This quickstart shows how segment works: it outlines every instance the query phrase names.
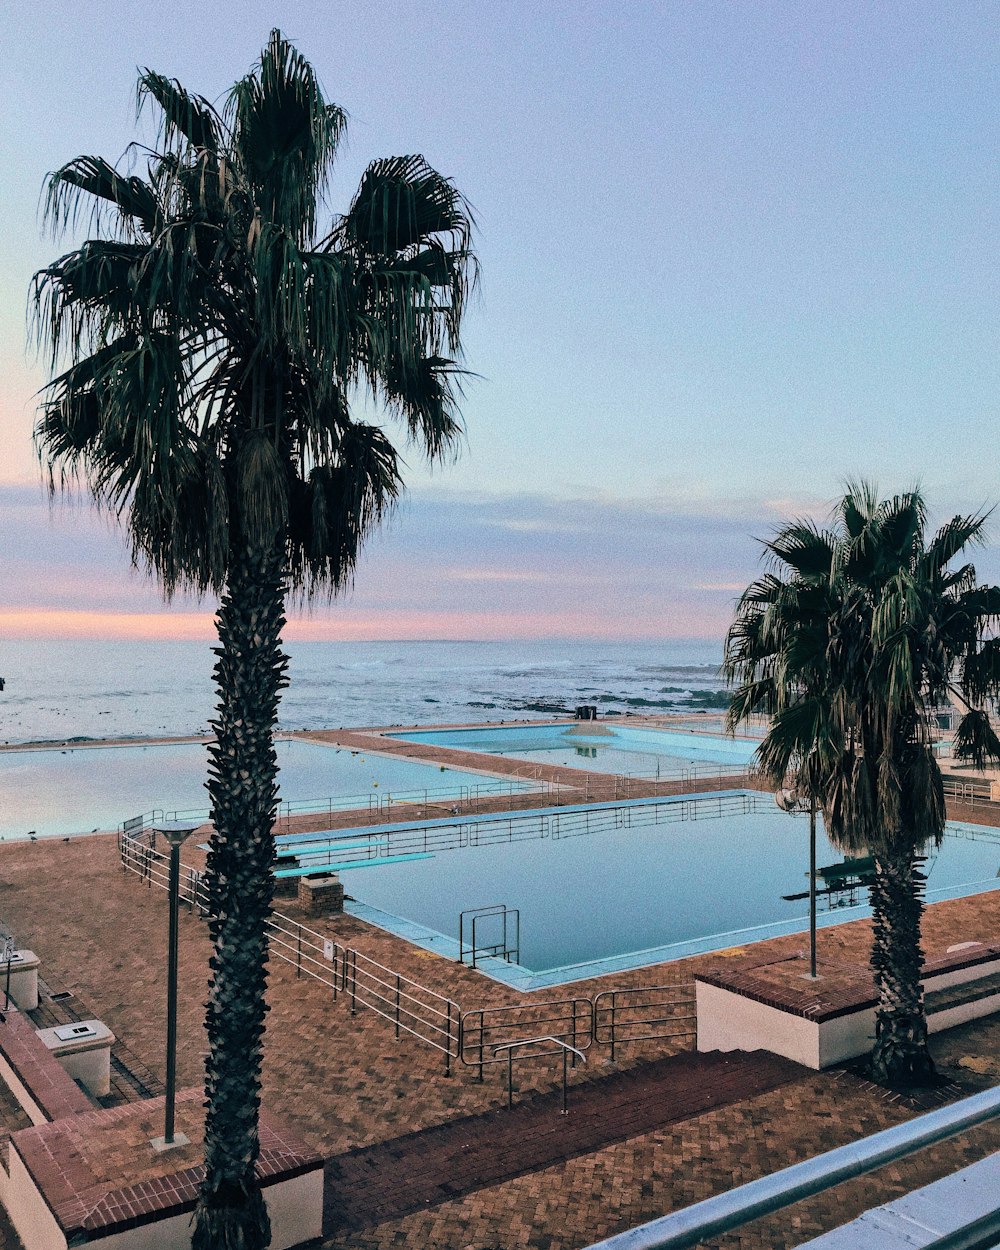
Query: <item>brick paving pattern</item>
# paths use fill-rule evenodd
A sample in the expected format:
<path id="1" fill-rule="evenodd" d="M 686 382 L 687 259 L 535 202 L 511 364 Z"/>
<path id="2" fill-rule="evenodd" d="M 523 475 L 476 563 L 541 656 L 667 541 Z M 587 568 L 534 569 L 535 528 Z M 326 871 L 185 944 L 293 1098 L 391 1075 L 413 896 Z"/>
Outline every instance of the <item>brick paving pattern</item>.
<path id="1" fill-rule="evenodd" d="M 413 1244 L 432 1250 L 568 1250 L 914 1115 L 917 1107 L 889 1098 L 850 1072 L 813 1073 L 767 1092 L 746 1091 L 731 1102 L 587 1151 L 360 1230 L 332 1229 L 325 1244 L 333 1250 L 372 1250 Z M 445 1078 L 441 1055 L 408 1036 L 396 1041 L 391 1024 L 367 1011 L 352 1018 L 343 1002 L 332 1004 L 329 989 L 276 961 L 271 968 L 264 1074 L 264 1103 L 326 1159 L 497 1110 L 505 1101 L 505 1073 L 489 1068 L 481 1086 L 466 1067 Z M 0 893 L 4 919 L 22 943 L 39 953 L 45 980 L 72 992 L 81 1011 L 103 1020 L 156 1079 L 162 1079 L 165 1018 L 164 969 L 167 920 L 166 896 L 120 874 L 113 839 L 94 837 L 55 843 L 7 844 L 0 848 Z M 985 1128 L 815 1198 L 715 1243 L 725 1247 L 785 1247 L 849 1219 L 866 1207 L 935 1178 L 1000 1146 L 1000 1131 Z M 518 1003 L 519 995 L 474 972 L 343 916 L 312 922 L 313 927 L 469 1007 Z M 181 913 L 178 1078 L 183 1086 L 201 1082 L 208 945 L 203 921 Z M 1000 1082 L 1000 1017 L 994 1016 L 935 1037 L 931 1047 L 956 1096 Z M 925 913 L 924 946 L 932 959 L 959 941 L 994 941 L 1000 930 L 1000 893 L 938 903 Z M 627 1048 L 612 1069 L 604 1047 L 591 1048 L 588 1066 L 571 1075 L 570 1106 L 613 1070 L 640 1071 L 672 1048 L 651 1042 Z M 614 985 L 690 984 L 696 972 L 721 968 L 747 951 L 732 950 L 615 976 Z M 820 959 L 865 966 L 871 937 L 867 921 L 819 931 Z M 553 1060 L 522 1072 L 523 1096 L 555 1090 L 558 1066 Z M 802 952 L 801 934 L 767 943 L 771 960 Z M 606 978 L 574 985 L 571 992 L 591 996 L 612 983 Z M 9 1228 L 0 1227 L 1 1250 L 17 1246 Z M 985 813 L 977 808 L 967 818 L 985 823 Z M 294 917 L 294 902 L 281 907 Z"/>
<path id="2" fill-rule="evenodd" d="M 537 1095 L 506 1108 L 453 1121 L 333 1158 L 327 1165 L 325 1225 L 329 1231 L 366 1229 L 427 1207 L 605 1147 L 800 1079 L 807 1070 L 778 1056 L 761 1051 L 748 1054 L 679 1055 L 651 1062 L 626 1072 L 617 1072 L 573 1090 L 571 1107 L 563 1117 L 561 1090 Z"/>

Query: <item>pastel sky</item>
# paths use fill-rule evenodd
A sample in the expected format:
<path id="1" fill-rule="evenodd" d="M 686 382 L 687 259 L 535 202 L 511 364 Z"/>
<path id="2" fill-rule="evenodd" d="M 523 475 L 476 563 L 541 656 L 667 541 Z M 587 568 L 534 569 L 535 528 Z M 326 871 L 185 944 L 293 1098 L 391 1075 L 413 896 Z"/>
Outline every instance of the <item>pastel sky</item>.
<path id="1" fill-rule="evenodd" d="M 351 595 L 292 614 L 291 637 L 721 637 L 739 589 L 757 573 L 757 537 L 796 512 L 822 512 L 847 476 L 873 476 L 887 492 L 920 482 L 939 516 L 1000 501 L 997 447 L 998 28 L 996 3 L 641 2 L 482 0 L 192 3 L 157 4 L 11 0 L 2 16 L 5 123 L 0 132 L 4 227 L 0 235 L 0 636 L 209 636 L 212 604 L 179 601 L 164 608 L 152 583 L 132 572 L 119 534 L 85 507 L 47 506 L 31 441 L 35 391 L 46 378 L 25 344 L 25 299 L 31 274 L 68 245 L 41 235 L 37 209 L 44 174 L 78 152 L 118 158 L 150 129 L 134 120 L 135 66 L 148 65 L 215 99 L 251 65 L 276 21 L 317 68 L 328 94 L 351 113 L 350 137 L 331 195 L 331 209 L 343 208 L 372 157 L 418 151 L 458 184 L 476 210 L 483 287 L 467 322 L 467 442 L 457 463 L 429 472 L 411 456 L 409 500 L 366 554 Z M 982 558 L 984 572 L 999 564 L 993 547 Z"/>

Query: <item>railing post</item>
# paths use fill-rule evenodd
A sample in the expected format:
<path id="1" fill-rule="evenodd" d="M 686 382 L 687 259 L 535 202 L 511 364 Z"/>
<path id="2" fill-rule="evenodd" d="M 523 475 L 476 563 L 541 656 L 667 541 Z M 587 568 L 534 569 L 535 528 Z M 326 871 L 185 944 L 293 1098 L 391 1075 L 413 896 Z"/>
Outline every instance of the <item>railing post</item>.
<path id="1" fill-rule="evenodd" d="M 350 984 L 351 1012 L 352 1016 L 357 1014 L 356 1003 L 356 982 L 357 978 L 356 965 L 357 952 L 353 948 L 349 951 L 351 967 Z"/>
<path id="2" fill-rule="evenodd" d="M 513 1101 L 513 1047 L 509 1047 L 507 1052 L 508 1056 L 508 1109 L 512 1109 Z"/>
<path id="3" fill-rule="evenodd" d="M 400 1034 L 400 975 L 398 972 L 395 977 L 395 1035 L 398 1040 Z"/>
<path id="4" fill-rule="evenodd" d="M 296 964 L 296 978 L 299 979 L 301 975 L 302 943 L 302 927 L 300 923 L 297 926 L 297 941 Z"/>
<path id="5" fill-rule="evenodd" d="M 451 1042 L 452 1020 L 452 1002 L 448 999 L 446 1008 L 447 1012 L 447 1026 L 446 1037 L 445 1060 L 445 1076 L 451 1076 Z"/>
<path id="6" fill-rule="evenodd" d="M 563 1075 L 563 1085 L 562 1114 L 567 1115 L 567 1051 L 563 1048 Z M 574 1056 L 574 1068 L 575 1066 L 575 1054 Z"/>

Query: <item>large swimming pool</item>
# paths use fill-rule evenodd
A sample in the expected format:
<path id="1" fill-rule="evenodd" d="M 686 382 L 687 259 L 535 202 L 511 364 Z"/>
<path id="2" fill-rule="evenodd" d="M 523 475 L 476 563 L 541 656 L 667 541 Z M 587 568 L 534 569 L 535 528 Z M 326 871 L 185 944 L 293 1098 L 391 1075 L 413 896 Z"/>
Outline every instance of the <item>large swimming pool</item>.
<path id="1" fill-rule="evenodd" d="M 733 765 L 740 772 L 748 765 L 758 742 L 693 732 L 639 728 L 597 721 L 542 725 L 522 725 L 454 730 L 409 731 L 388 736 L 435 746 L 494 754 L 609 773 L 658 776 L 701 769 L 715 771 L 721 766 Z"/>
<path id="2" fill-rule="evenodd" d="M 209 804 L 205 786 L 207 759 L 204 743 L 109 746 L 0 752 L 0 839 L 73 834 L 115 828 L 126 817 L 155 809 L 199 813 Z M 442 796 L 491 785 L 491 777 L 396 757 L 296 740 L 277 742 L 281 800 L 317 800 L 430 791 Z M 516 790 L 524 786 L 503 782 Z"/>
<path id="3" fill-rule="evenodd" d="M 488 960 L 487 968 L 523 988 L 534 988 L 800 930 L 807 926 L 807 900 L 785 901 L 782 896 L 807 892 L 808 819 L 778 812 L 771 797 L 749 792 L 729 792 L 716 796 L 663 798 L 434 822 L 422 827 L 387 826 L 365 833 L 367 853 L 374 857 L 363 866 L 340 869 L 352 912 L 429 948 L 456 957 L 460 912 L 499 904 L 520 911 L 520 949 L 517 969 Z M 929 900 L 995 889 L 1000 865 L 1000 830 L 951 823 L 940 851 L 931 853 L 927 863 Z M 844 896 L 844 906 L 821 912 L 821 925 L 868 914 Z M 842 859 L 820 832 L 819 865 L 834 864 Z M 488 943 L 497 930 L 482 922 L 481 941 Z M 402 854 L 421 855 L 403 862 L 379 863 Z M 854 901 L 867 901 L 862 889 Z"/>

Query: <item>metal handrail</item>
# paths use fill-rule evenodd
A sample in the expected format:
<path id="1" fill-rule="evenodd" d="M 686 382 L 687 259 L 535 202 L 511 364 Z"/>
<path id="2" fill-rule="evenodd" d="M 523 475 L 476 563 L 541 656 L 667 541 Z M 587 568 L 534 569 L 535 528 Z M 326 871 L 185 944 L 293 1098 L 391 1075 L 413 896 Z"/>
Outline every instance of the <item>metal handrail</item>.
<path id="1" fill-rule="evenodd" d="M 492 957 L 499 957 L 509 962 L 520 963 L 520 914 L 519 909 L 509 907 L 504 903 L 462 910 L 459 917 L 459 962 L 465 964 L 466 944 L 464 938 L 466 917 L 471 917 L 472 939 L 470 951 L 472 968 L 477 968 L 477 956 L 481 954 Z M 499 916 L 502 920 L 502 936 L 500 942 L 478 946 L 476 932 L 477 923 Z M 515 935 L 513 945 L 508 940 L 508 917 L 514 917 Z"/>
<path id="2" fill-rule="evenodd" d="M 520 1028 L 551 1027 L 568 1039 L 571 1050 L 586 1050 L 593 1044 L 593 1001 L 585 996 L 556 1000 L 531 1001 L 500 1006 L 471 1009 L 462 1013 L 459 1056 L 465 1065 L 478 1068 L 478 1081 L 484 1080 L 484 1066 L 501 1061 L 487 1056 L 487 1052 L 504 1043 L 493 1043 L 488 1039 L 501 1030 L 507 1033 L 509 1041 L 518 1042 L 523 1038 L 509 1038 L 509 1034 Z"/>
<path id="3" fill-rule="evenodd" d="M 627 1043 L 694 1036 L 694 1027 L 680 1027 L 696 1021 L 694 988 L 690 982 L 674 982 L 669 984 L 616 988 L 600 992 L 594 999 L 594 1040 L 599 1044 L 609 1044 L 611 1062 L 615 1061 L 617 1048 Z M 652 1026 L 653 1031 L 636 1031 Z M 671 1026 L 668 1032 L 657 1026 Z M 651 1010 L 662 1014 L 646 1014 Z"/>
<path id="4" fill-rule="evenodd" d="M 588 1246 L 586 1250 L 688 1250 L 704 1241 L 866 1173 L 991 1120 L 1000 1117 L 1000 1086 L 928 1113 L 916 1119 L 837 1148 Z"/>
<path id="5" fill-rule="evenodd" d="M 554 1036 L 543 1036 L 500 1044 L 493 1047 L 494 1056 L 501 1051 L 507 1051 L 508 1067 L 508 1110 L 513 1106 L 513 1062 L 515 1049 L 545 1042 L 550 1042 L 561 1048 L 563 1061 L 562 1088 L 563 1093 L 561 1114 L 567 1114 L 567 1063 L 570 1052 L 574 1057 L 574 1067 L 577 1057 L 586 1064 L 586 1057 L 583 1052 Z"/>

